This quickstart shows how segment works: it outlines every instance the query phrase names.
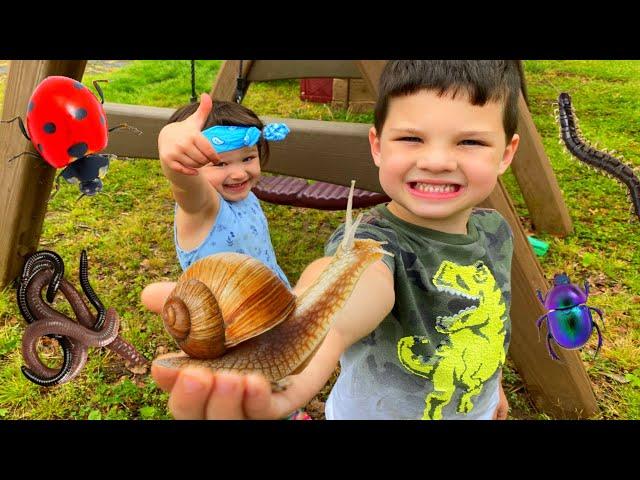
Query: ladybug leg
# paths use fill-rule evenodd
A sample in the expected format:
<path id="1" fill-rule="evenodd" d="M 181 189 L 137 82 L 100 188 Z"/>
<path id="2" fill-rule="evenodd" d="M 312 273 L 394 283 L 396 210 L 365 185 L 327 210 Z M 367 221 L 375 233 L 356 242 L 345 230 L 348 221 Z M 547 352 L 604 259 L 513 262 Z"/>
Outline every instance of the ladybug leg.
<path id="1" fill-rule="evenodd" d="M 551 343 L 550 343 L 553 337 L 552 338 L 551 334 L 548 334 L 547 337 L 547 348 L 549 353 L 554 360 L 558 361 L 560 360 L 558 356 L 553 349 Z"/>
<path id="2" fill-rule="evenodd" d="M 21 130 L 22 133 L 27 140 L 31 141 L 31 139 L 27 133 L 26 129 L 22 120 L 21 117 L 17 116 L 10 120 L 4 121 L 0 121 L 0 123 L 11 123 L 16 120 L 20 121 L 19 122 L 19 126 Z"/>
<path id="3" fill-rule="evenodd" d="M 538 329 L 538 341 L 540 341 L 540 330 L 542 323 L 544 320 L 548 315 L 548 313 L 543 315 L 537 320 L 536 325 Z"/>
<path id="4" fill-rule="evenodd" d="M 596 330 L 597 330 L 598 336 L 598 344 L 593 358 L 595 359 L 602 345 L 603 341 L 602 335 L 600 329 L 596 323 L 594 322 L 593 321 L 593 325 Z"/>
<path id="5" fill-rule="evenodd" d="M 55 185 L 55 189 L 52 195 L 50 196 L 49 201 L 53 200 L 54 198 L 57 194 L 60 188 L 60 182 L 61 174 L 58 174 L 56 178 Z"/>
<path id="6" fill-rule="evenodd" d="M 116 130 L 121 129 L 126 129 L 131 131 L 137 135 L 141 135 L 142 131 L 125 123 L 122 123 L 114 127 L 108 129 L 109 133 Z"/>
<path id="7" fill-rule="evenodd" d="M 104 104 L 104 94 L 98 82 L 103 82 L 108 83 L 108 80 L 104 79 L 102 80 L 95 80 L 94 79 L 93 84 L 99 95 L 101 100 L 101 104 Z"/>
<path id="8" fill-rule="evenodd" d="M 39 159 L 42 160 L 42 158 L 40 155 L 32 153 L 32 152 L 25 151 L 25 152 L 20 153 L 8 159 L 8 162 L 12 162 L 14 160 L 22 156 L 23 155 L 28 155 Z"/>
<path id="9" fill-rule="evenodd" d="M 545 302 L 544 297 L 543 299 L 542 292 L 538 289 L 536 290 L 537 296 L 538 298 L 543 305 L 544 307 Z"/>

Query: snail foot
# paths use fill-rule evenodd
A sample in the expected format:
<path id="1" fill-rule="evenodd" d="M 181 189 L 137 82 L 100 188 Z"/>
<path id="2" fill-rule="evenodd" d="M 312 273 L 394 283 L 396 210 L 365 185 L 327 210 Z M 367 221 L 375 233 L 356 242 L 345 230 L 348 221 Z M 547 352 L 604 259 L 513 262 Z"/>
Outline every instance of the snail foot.
<path id="1" fill-rule="evenodd" d="M 276 381 L 271 381 L 271 386 L 272 392 L 280 392 L 285 391 L 287 387 L 291 385 L 291 381 L 286 377 Z"/>

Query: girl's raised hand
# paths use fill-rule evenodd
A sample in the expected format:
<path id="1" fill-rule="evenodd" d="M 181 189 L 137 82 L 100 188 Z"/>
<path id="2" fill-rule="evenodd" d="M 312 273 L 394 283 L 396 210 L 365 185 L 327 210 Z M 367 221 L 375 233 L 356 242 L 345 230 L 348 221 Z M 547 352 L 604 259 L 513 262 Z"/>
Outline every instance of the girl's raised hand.
<path id="1" fill-rule="evenodd" d="M 202 94 L 198 109 L 190 116 L 182 121 L 169 124 L 161 129 L 158 139 L 158 148 L 160 160 L 173 171 L 187 175 L 198 175 L 197 169 L 209 164 L 219 162 L 220 158 L 211 144 L 201 132 L 211 111 L 213 104 L 211 97 L 207 94 Z"/>

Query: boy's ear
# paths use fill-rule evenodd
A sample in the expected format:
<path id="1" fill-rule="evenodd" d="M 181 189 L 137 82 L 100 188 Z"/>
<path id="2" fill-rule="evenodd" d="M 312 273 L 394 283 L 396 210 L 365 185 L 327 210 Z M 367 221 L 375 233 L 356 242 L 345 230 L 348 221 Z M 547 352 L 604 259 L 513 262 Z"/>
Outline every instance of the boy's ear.
<path id="1" fill-rule="evenodd" d="M 377 167 L 380 167 L 381 160 L 380 149 L 380 140 L 377 134 L 375 127 L 371 127 L 369 131 L 369 135 L 368 136 L 372 155 L 374 162 Z"/>
<path id="2" fill-rule="evenodd" d="M 517 150 L 519 144 L 520 138 L 518 134 L 514 134 L 511 140 L 507 145 L 504 152 L 503 157 L 500 163 L 498 171 L 500 175 L 504 173 L 510 165 Z"/>

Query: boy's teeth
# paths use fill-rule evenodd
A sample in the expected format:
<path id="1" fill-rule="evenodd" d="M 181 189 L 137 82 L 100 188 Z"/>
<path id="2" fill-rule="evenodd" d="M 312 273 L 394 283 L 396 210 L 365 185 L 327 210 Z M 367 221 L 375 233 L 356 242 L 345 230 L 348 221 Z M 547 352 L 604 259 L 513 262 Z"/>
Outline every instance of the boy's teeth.
<path id="1" fill-rule="evenodd" d="M 439 185 L 432 184 L 420 183 L 416 183 L 415 189 L 425 192 L 434 193 L 451 193 L 456 191 L 455 185 L 451 184 L 437 184 Z"/>

